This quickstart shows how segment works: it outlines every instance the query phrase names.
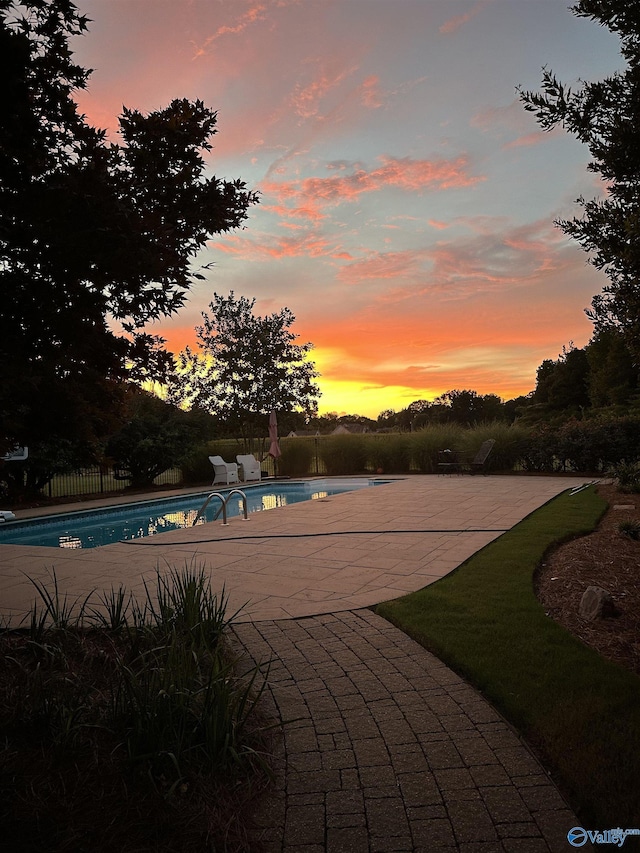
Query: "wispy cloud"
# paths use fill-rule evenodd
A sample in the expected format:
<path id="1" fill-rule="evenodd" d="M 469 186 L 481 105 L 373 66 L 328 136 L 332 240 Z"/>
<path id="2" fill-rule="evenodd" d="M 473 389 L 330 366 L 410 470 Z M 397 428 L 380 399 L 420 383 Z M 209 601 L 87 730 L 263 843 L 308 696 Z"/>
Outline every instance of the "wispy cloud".
<path id="1" fill-rule="evenodd" d="M 475 17 L 486 7 L 493 1 L 491 0 L 481 0 L 468 12 L 454 17 L 445 22 L 439 29 L 440 33 L 445 34 L 451 34 L 467 23 Z"/>
<path id="2" fill-rule="evenodd" d="M 551 139 L 552 137 L 561 135 L 564 132 L 562 128 L 558 128 L 549 132 L 537 131 L 521 136 L 507 143 L 503 146 L 503 150 L 522 147 L 531 147 L 543 144 Z"/>
<path id="3" fill-rule="evenodd" d="M 399 158 L 384 155 L 379 158 L 380 166 L 368 168 L 360 164 L 329 164 L 326 168 L 340 173 L 327 177 L 311 177 L 287 181 L 265 180 L 260 187 L 268 204 L 273 200 L 282 205 L 287 203 L 291 215 L 304 215 L 313 218 L 323 206 L 357 201 L 362 194 L 375 192 L 391 188 L 413 192 L 436 191 L 471 187 L 484 180 L 484 176 L 471 174 L 469 159 L 465 154 L 451 160 L 439 159 L 418 160 L 409 157 Z"/>
<path id="4" fill-rule="evenodd" d="M 503 227 L 500 221 L 493 223 L 493 231 L 489 230 L 487 221 L 481 219 L 477 222 L 467 219 L 469 233 L 438 241 L 433 245 L 396 252 L 369 252 L 368 256 L 343 265 L 338 274 L 339 279 L 350 285 L 358 285 L 373 280 L 389 280 L 394 282 L 393 287 L 378 294 L 377 301 L 388 303 L 415 299 L 416 295 L 438 293 L 441 298 L 458 300 L 474 293 L 525 287 L 541 273 L 557 269 L 562 260 L 557 252 L 557 243 L 561 238 L 550 223 L 543 221 L 519 227 Z M 464 220 L 459 218 L 457 225 L 463 224 Z"/>
<path id="5" fill-rule="evenodd" d="M 224 253 L 240 257 L 245 261 L 251 262 L 267 260 L 300 257 L 309 257 L 330 256 L 339 251 L 335 243 L 315 233 L 299 233 L 292 236 L 285 236 L 277 237 L 270 235 L 264 235 L 262 239 L 248 238 L 231 234 L 219 241 L 212 241 L 208 244 L 213 248 Z"/>
<path id="6" fill-rule="evenodd" d="M 424 275 L 426 270 L 423 264 L 428 255 L 428 251 L 410 250 L 396 252 L 371 252 L 368 258 L 355 261 L 342 267 L 338 274 L 338 278 L 348 284 L 359 284 L 374 279 L 391 279 L 395 281 Z"/>
<path id="7" fill-rule="evenodd" d="M 330 92 L 340 87 L 342 83 L 357 71 L 357 65 L 352 65 L 345 67 L 332 67 L 326 60 L 322 60 L 317 73 L 312 80 L 304 84 L 297 83 L 291 97 L 291 104 L 296 114 L 301 117 L 307 119 L 318 115 L 321 111 L 321 103 Z"/>
<path id="8" fill-rule="evenodd" d="M 265 20 L 267 8 L 264 4 L 258 4 L 248 9 L 242 14 L 234 18 L 233 23 L 221 25 L 213 34 L 207 37 L 201 45 L 195 45 L 195 52 L 192 59 L 196 59 L 207 54 L 212 44 L 223 36 L 228 35 L 238 34 L 242 32 L 248 27 L 258 22 Z"/>

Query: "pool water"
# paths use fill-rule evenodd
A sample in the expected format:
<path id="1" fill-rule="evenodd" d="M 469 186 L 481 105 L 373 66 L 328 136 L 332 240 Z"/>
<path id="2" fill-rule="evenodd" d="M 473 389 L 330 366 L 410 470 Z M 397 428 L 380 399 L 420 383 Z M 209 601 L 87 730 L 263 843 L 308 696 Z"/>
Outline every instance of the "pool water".
<path id="1" fill-rule="evenodd" d="M 199 511 L 211 491 L 92 510 L 53 515 L 25 521 L 14 521 L 0 525 L 0 544 L 34 545 L 74 549 L 94 548 L 124 540 L 132 540 L 193 526 Z M 320 480 L 272 483 L 242 487 L 246 495 L 248 512 L 253 513 L 304 501 L 324 498 L 333 495 L 381 484 L 389 481 L 364 479 L 336 480 Z M 221 500 L 213 498 L 196 525 L 212 522 L 218 513 L 222 524 Z M 243 502 L 240 495 L 234 494 L 227 501 L 227 518 L 243 514 Z M 237 487 L 219 490 L 225 497 Z"/>

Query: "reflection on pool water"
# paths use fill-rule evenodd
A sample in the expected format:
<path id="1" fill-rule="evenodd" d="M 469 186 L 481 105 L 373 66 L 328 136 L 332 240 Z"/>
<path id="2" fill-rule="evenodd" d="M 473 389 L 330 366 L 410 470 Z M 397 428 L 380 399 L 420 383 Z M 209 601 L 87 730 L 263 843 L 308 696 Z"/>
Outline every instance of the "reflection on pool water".
<path id="1" fill-rule="evenodd" d="M 192 526 L 210 491 L 194 494 L 58 515 L 51 515 L 27 521 L 8 522 L 0 526 L 0 544 L 36 545 L 72 549 L 88 549 L 125 540 L 137 539 Z M 359 478 L 348 479 L 275 482 L 244 487 L 243 491 L 246 495 L 248 512 L 253 513 L 285 506 L 302 501 L 322 499 L 333 495 L 382 484 L 390 481 Z M 227 499 L 227 517 L 240 516 L 243 512 L 243 500 L 240 494 L 233 494 Z M 221 500 L 215 499 L 210 502 L 203 515 L 197 521 L 198 525 L 213 521 L 221 509 Z M 225 496 L 232 492 L 231 488 L 219 490 Z"/>

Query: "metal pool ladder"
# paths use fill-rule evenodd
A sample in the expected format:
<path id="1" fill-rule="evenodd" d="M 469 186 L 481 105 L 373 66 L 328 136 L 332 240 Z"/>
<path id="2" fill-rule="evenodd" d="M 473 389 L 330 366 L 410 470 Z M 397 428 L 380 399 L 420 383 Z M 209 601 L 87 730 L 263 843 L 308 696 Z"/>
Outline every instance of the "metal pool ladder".
<path id="1" fill-rule="evenodd" d="M 227 505 L 229 501 L 234 494 L 240 494 L 243 504 L 243 517 L 245 521 L 248 520 L 248 507 L 246 494 L 241 489 L 234 489 L 225 497 L 221 492 L 213 492 L 209 494 L 201 507 L 198 511 L 192 525 L 195 526 L 198 520 L 204 512 L 210 502 L 214 498 L 219 498 L 221 502 L 221 506 L 213 520 L 215 521 L 219 516 L 222 511 L 223 519 L 223 525 L 227 525 Z"/>

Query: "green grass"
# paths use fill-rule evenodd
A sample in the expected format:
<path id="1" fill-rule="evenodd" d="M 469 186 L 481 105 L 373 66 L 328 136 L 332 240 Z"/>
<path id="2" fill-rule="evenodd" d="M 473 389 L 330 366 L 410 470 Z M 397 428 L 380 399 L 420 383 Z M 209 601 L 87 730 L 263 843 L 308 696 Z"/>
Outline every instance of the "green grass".
<path id="1" fill-rule="evenodd" d="M 376 611 L 402 629 L 472 683 L 520 731 L 541 756 L 583 818 L 601 826 L 639 826 L 640 817 L 640 678 L 603 658 L 546 616 L 533 591 L 533 575 L 548 549 L 556 543 L 593 530 L 607 506 L 592 488 L 573 496 L 566 492 L 540 509 L 440 581 L 420 591 L 379 606 Z"/>

